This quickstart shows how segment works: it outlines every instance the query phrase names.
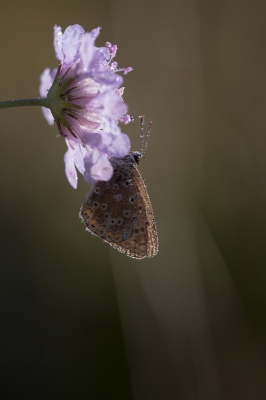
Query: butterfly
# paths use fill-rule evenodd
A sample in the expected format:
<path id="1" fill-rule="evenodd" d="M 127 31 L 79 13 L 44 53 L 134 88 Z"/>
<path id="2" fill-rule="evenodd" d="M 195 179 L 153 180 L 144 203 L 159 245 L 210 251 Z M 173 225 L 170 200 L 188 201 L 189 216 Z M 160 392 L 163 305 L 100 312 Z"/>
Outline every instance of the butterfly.
<path id="1" fill-rule="evenodd" d="M 109 243 L 112 247 L 132 258 L 141 259 L 155 256 L 158 251 L 158 238 L 157 229 L 152 206 L 149 197 L 145 183 L 138 169 L 138 166 L 146 151 L 147 143 L 151 130 L 151 123 L 150 121 L 145 147 L 143 134 L 144 124 L 144 117 L 141 115 L 141 152 L 131 152 L 123 158 L 109 157 L 114 170 L 112 178 L 108 182 L 101 181 L 97 181 L 85 198 L 80 209 L 80 216 L 86 227 L 89 232 L 99 237 L 105 242 Z"/>

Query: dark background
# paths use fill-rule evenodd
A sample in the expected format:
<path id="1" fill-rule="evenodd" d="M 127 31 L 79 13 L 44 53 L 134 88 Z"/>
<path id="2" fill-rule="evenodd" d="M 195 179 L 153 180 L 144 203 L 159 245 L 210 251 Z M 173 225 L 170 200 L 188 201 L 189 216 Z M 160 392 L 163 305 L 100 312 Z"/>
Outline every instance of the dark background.
<path id="1" fill-rule="evenodd" d="M 45 67 L 57 67 L 53 46 L 53 26 L 58 23 L 64 30 L 69 24 L 79 23 L 88 31 L 100 25 L 102 29 L 97 45 L 110 41 L 118 45 L 118 62 L 121 67 L 133 66 L 134 71 L 125 78 L 125 100 L 136 123 L 122 128 L 131 138 L 133 151 L 140 148 L 138 115 L 143 114 L 154 123 L 146 157 L 140 168 L 147 184 L 158 224 L 160 251 L 155 258 L 141 261 L 133 260 L 119 253 L 86 232 L 78 217 L 79 207 L 89 188 L 80 176 L 78 190 L 72 190 L 65 177 L 63 159 L 67 147 L 54 126 L 49 128 L 39 108 L 20 108 L 1 111 L 0 180 L 0 274 L 0 331 L 1 345 L 0 398 L 6 400 L 71 399 L 235 400 L 266 399 L 266 244 L 266 52 L 265 0 L 231 0 L 219 1 L 166 0 L 62 1 L 0 1 L 0 55 L 0 100 L 38 97 L 39 77 Z"/>

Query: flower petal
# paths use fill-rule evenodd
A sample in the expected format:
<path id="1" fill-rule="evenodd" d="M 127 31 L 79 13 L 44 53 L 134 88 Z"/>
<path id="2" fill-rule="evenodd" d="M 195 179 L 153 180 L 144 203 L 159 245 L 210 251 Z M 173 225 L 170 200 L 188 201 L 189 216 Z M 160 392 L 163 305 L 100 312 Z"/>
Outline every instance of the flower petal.
<path id="1" fill-rule="evenodd" d="M 112 176 L 113 172 L 113 168 L 109 160 L 104 153 L 102 153 L 97 149 L 95 149 L 88 154 L 87 154 L 84 160 L 85 171 L 84 174 L 84 178 L 87 183 L 92 184 L 94 182 L 99 180 L 104 181 L 109 181 Z"/>
<path id="2" fill-rule="evenodd" d="M 72 152 L 68 149 L 64 156 L 65 168 L 65 172 L 68 180 L 71 186 L 75 189 L 77 188 L 78 179 L 76 170 L 73 158 L 73 156 Z"/>
<path id="3" fill-rule="evenodd" d="M 43 72 L 40 77 L 40 83 L 39 90 L 40 94 L 42 97 L 46 97 L 49 90 L 52 85 L 53 81 L 50 68 L 46 68 Z"/>
<path id="4" fill-rule="evenodd" d="M 58 60 L 61 61 L 63 60 L 63 55 L 61 47 L 61 43 L 62 31 L 61 27 L 60 27 L 56 25 L 54 27 L 54 43 L 55 55 Z"/>
<path id="5" fill-rule="evenodd" d="M 117 119 L 127 113 L 128 109 L 128 107 L 123 101 L 119 95 L 118 95 L 113 91 L 114 92 L 110 91 L 103 96 L 103 107 L 104 105 L 103 111 L 104 115 Z"/>
<path id="6" fill-rule="evenodd" d="M 43 107 L 42 108 L 42 112 L 46 120 L 49 125 L 53 125 L 54 123 L 54 118 L 50 110 L 50 109 Z"/>
<path id="7" fill-rule="evenodd" d="M 85 33 L 85 34 L 81 42 L 80 51 L 80 58 L 81 60 L 78 72 L 79 73 L 87 72 L 92 58 L 93 58 L 94 42 L 94 40 L 90 33 Z"/>
<path id="8" fill-rule="evenodd" d="M 101 28 L 102 29 L 100 26 L 96 28 L 91 31 L 90 34 L 94 39 L 94 40 L 99 36 L 100 32 Z"/>
<path id="9" fill-rule="evenodd" d="M 109 132 L 100 132 L 102 139 L 98 147 L 101 151 L 109 156 L 113 155 L 114 156 L 121 158 L 125 156 L 129 152 L 130 148 L 130 142 L 129 137 L 125 134 L 121 133 L 119 127 L 116 127 L 120 134 L 116 134 Z"/>
<path id="10" fill-rule="evenodd" d="M 105 117 L 115 120 L 127 113 L 128 108 L 119 95 L 113 91 L 111 90 L 106 92 L 98 95 L 91 99 L 89 106 L 94 112 L 100 114 Z"/>
<path id="11" fill-rule="evenodd" d="M 68 148 L 72 156 L 72 159 L 74 163 L 76 168 L 78 169 L 81 174 L 83 174 L 85 170 L 84 165 L 84 159 L 86 155 L 86 150 L 85 148 L 80 141 L 76 140 L 77 141 L 67 138 L 66 141 Z"/>
<path id="12" fill-rule="evenodd" d="M 117 157 L 121 158 L 128 154 L 128 153 L 130 149 L 130 140 L 128 136 L 126 134 L 122 133 L 114 139 L 110 148 L 109 146 L 109 152 L 110 150 L 111 154 Z"/>
<path id="13" fill-rule="evenodd" d="M 78 52 L 80 47 L 81 41 L 85 31 L 80 25 L 77 24 L 67 27 L 64 33 L 62 35 L 61 27 L 55 26 L 54 31 L 54 45 L 56 53 L 56 57 L 61 61 L 64 67 L 64 70 L 72 64 L 76 62 L 79 56 Z"/>

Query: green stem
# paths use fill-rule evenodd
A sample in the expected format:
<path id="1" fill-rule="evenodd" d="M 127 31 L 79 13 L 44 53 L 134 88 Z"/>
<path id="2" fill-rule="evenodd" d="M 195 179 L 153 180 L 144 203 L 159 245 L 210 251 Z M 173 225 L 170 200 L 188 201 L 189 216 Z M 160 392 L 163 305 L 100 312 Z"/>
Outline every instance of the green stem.
<path id="1" fill-rule="evenodd" d="M 50 104 L 51 104 L 50 100 L 47 99 L 49 98 L 38 98 L 36 99 L 24 99 L 14 100 L 4 101 L 0 102 L 0 109 L 4 109 L 16 107 L 29 106 L 42 106 L 48 108 L 50 108 Z"/>

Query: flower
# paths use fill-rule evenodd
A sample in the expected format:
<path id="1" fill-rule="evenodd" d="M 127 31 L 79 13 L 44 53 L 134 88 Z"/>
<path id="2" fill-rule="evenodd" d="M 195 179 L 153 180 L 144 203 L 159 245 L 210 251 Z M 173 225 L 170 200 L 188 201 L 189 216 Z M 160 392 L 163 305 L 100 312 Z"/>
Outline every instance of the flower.
<path id="1" fill-rule="evenodd" d="M 117 46 L 107 42 L 105 47 L 96 47 L 94 43 L 100 32 L 100 27 L 86 33 L 80 25 L 71 25 L 62 33 L 61 27 L 55 26 L 54 31 L 54 44 L 56 56 L 60 63 L 58 70 L 45 69 L 41 76 L 40 95 L 47 98 L 47 108 L 43 108 L 43 114 L 47 121 L 51 125 L 56 122 L 60 133 L 65 139 L 68 149 L 64 157 L 66 175 L 71 185 L 75 188 L 77 187 L 77 169 L 84 177 L 85 181 L 91 184 L 98 180 L 108 181 L 113 173 L 113 168 L 109 160 L 110 155 L 123 158 L 128 152 L 131 145 L 128 136 L 122 133 L 118 123 L 122 122 L 126 124 L 130 122 L 131 118 L 127 113 L 127 107 L 122 98 L 124 88 L 122 87 L 123 79 L 117 72 L 129 73 L 133 68 L 118 69 L 117 62 L 112 61 L 117 51 Z"/>

